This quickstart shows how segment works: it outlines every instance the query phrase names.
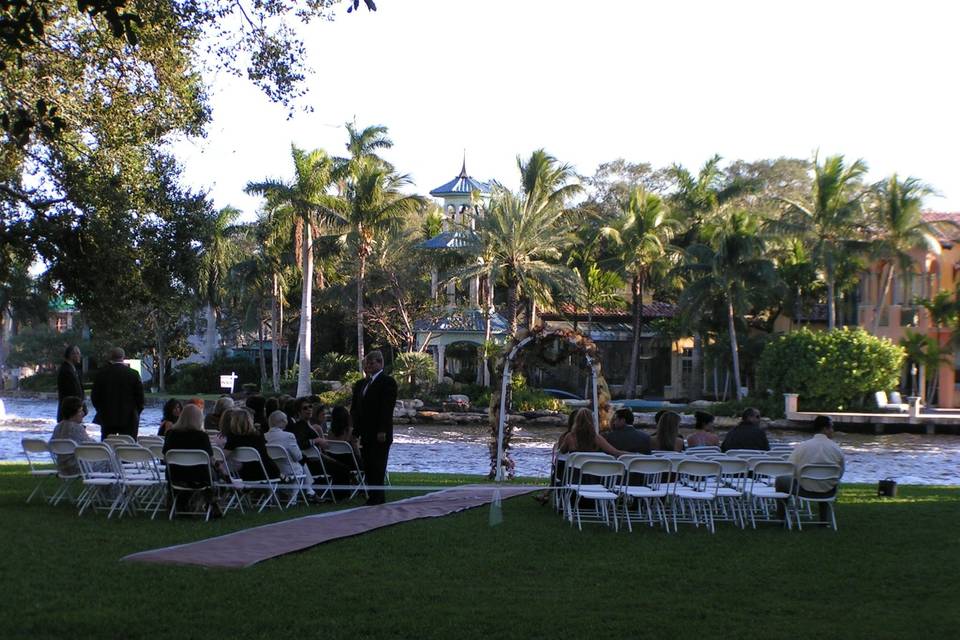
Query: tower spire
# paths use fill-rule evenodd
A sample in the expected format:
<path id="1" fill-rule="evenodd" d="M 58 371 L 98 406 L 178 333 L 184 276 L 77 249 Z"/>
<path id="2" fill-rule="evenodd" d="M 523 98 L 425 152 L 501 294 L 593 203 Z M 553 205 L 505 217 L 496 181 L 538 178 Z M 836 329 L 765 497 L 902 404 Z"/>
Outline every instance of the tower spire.
<path id="1" fill-rule="evenodd" d="M 468 177 L 465 166 L 465 155 L 466 153 L 464 148 L 463 155 L 463 160 L 461 172 L 460 171 L 459 177 L 464 178 Z"/>

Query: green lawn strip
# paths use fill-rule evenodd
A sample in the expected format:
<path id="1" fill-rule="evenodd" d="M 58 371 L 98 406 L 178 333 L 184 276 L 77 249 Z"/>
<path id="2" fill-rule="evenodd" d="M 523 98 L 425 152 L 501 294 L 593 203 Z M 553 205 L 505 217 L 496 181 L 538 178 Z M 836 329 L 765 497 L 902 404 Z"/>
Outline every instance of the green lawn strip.
<path id="1" fill-rule="evenodd" d="M 684 526 L 677 536 L 646 528 L 615 534 L 593 524 L 580 533 L 526 495 L 503 502 L 503 524 L 490 528 L 487 506 L 439 519 L 414 521 L 327 544 L 238 571 L 121 563 L 119 558 L 131 552 L 196 540 L 264 523 L 329 510 L 329 506 L 278 513 L 235 515 L 210 523 L 129 518 L 107 521 L 101 514 L 78 518 L 72 508 L 22 503 L 32 485 L 23 465 L 0 465 L 0 573 L 6 577 L 6 595 L 0 601 L 0 638 L 372 638 L 745 637 L 950 637 L 960 620 L 952 598 L 960 563 L 956 544 L 960 515 L 960 487 L 902 487 L 896 499 L 880 499 L 871 485 L 845 485 L 838 510 L 840 531 L 812 530 L 792 533 L 773 527 L 742 531 L 723 524 L 715 535 Z M 481 481 L 479 477 L 424 474 L 393 474 L 393 484 L 447 485 Z"/>

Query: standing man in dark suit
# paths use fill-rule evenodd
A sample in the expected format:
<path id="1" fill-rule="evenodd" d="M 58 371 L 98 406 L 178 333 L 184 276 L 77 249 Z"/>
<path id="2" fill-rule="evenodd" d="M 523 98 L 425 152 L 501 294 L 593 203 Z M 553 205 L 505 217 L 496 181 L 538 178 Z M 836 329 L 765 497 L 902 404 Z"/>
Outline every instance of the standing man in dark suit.
<path id="1" fill-rule="evenodd" d="M 352 422 L 360 438 L 363 453 L 366 481 L 370 486 L 384 486 L 389 451 L 393 436 L 393 413 L 397 397 L 397 383 L 393 378 L 383 372 L 384 363 L 381 351 L 370 351 L 363 360 L 363 367 L 366 377 L 354 385 L 351 409 Z M 379 505 L 385 502 L 384 491 L 380 489 L 370 489 L 367 505 Z"/>
<path id="2" fill-rule="evenodd" d="M 124 434 L 136 438 L 138 433 L 140 415 L 144 407 L 144 391 L 140 375 L 123 362 L 125 355 L 123 349 L 115 347 L 109 351 L 109 363 L 98 372 L 92 389 L 91 400 L 96 412 L 93 422 L 101 426 L 101 438 L 105 439 L 109 434 Z"/>
<path id="3" fill-rule="evenodd" d="M 58 397 L 57 422 L 67 418 L 61 415 L 60 406 L 65 397 L 74 397 L 84 400 L 85 396 L 79 369 L 82 359 L 79 347 L 74 344 L 66 348 L 63 361 L 58 371 L 57 382 Z"/>

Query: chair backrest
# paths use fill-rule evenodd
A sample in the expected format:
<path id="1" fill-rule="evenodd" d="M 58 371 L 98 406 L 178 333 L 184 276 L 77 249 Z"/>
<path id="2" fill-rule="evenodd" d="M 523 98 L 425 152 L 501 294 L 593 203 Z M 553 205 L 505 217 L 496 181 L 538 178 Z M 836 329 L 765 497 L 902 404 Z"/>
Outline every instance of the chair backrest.
<path id="1" fill-rule="evenodd" d="M 199 468 L 202 474 L 204 469 L 206 476 L 204 484 L 213 486 L 213 479 L 210 464 L 210 457 L 206 451 L 198 449 L 170 449 L 165 453 L 167 482 L 173 489 L 197 489 L 193 481 L 189 484 L 179 485 L 175 477 L 177 467 Z M 196 477 L 191 474 L 192 479 Z"/>
<path id="2" fill-rule="evenodd" d="M 165 458 L 163 450 L 163 443 L 159 444 L 152 444 L 144 445 L 151 453 L 154 456 L 155 460 L 162 462 Z"/>
<path id="3" fill-rule="evenodd" d="M 272 444 L 267 444 L 266 449 L 269 456 L 275 463 L 283 476 L 302 476 L 302 470 L 297 468 L 299 465 L 295 466 L 286 448 L 280 445 Z"/>
<path id="4" fill-rule="evenodd" d="M 160 474 L 156 464 L 156 460 L 152 452 L 148 449 L 139 445 L 119 445 L 114 448 L 114 452 L 120 464 L 120 469 L 124 476 L 128 477 L 132 474 L 138 473 L 141 474 L 147 473 L 153 480 L 159 480 Z"/>
<path id="5" fill-rule="evenodd" d="M 567 454 L 567 468 L 580 468 L 586 462 L 592 460 L 607 460 L 605 461 L 615 460 L 613 457 L 605 453 L 599 452 L 573 452 Z"/>
<path id="6" fill-rule="evenodd" d="M 767 451 L 756 449 L 731 449 L 726 451 L 726 455 L 731 456 L 737 457 L 750 458 L 765 455 Z"/>
<path id="7" fill-rule="evenodd" d="M 752 468 L 753 474 L 755 479 L 764 477 L 769 478 L 775 478 L 778 476 L 789 476 L 793 477 L 795 471 L 795 467 L 793 463 L 782 461 L 774 461 L 766 460 L 757 462 Z"/>
<path id="8" fill-rule="evenodd" d="M 720 453 L 720 447 L 715 445 L 700 445 L 688 447 L 685 451 L 685 453 L 690 454 L 694 454 L 698 455 L 706 453 Z"/>
<path id="9" fill-rule="evenodd" d="M 327 440 L 327 446 L 326 450 L 328 454 L 353 454 L 353 447 L 349 442 L 337 440 Z"/>
<path id="10" fill-rule="evenodd" d="M 812 480 L 838 483 L 842 476 L 842 471 L 838 465 L 826 464 L 808 464 L 801 467 L 797 472 L 798 480 Z"/>
<path id="11" fill-rule="evenodd" d="M 143 446 L 147 446 L 149 444 L 158 444 L 162 445 L 164 442 L 164 438 L 160 436 L 138 436 L 137 443 Z"/>
<path id="12" fill-rule="evenodd" d="M 119 478 L 120 473 L 117 467 L 114 455 L 110 447 L 102 442 L 97 444 L 85 444 L 77 445 L 74 451 L 82 475 L 86 478 L 96 475 L 103 477 L 107 473 Z"/>
<path id="13" fill-rule="evenodd" d="M 254 447 L 238 447 L 233 450 L 232 457 L 233 461 L 241 465 L 249 463 L 254 463 L 259 465 L 262 473 L 262 478 L 269 479 L 270 477 L 259 453 Z"/>
<path id="14" fill-rule="evenodd" d="M 638 457 L 633 457 L 628 461 L 621 460 L 625 466 L 624 484 L 631 483 L 631 479 L 637 475 L 643 475 L 643 484 L 651 488 L 658 489 L 663 479 L 663 474 L 670 472 L 672 468 L 672 464 L 670 460 L 663 458 L 658 458 L 650 456 L 642 456 Z"/>
<path id="15" fill-rule="evenodd" d="M 21 441 L 23 451 L 28 463 L 30 470 L 34 472 L 34 464 L 51 460 L 56 461 L 56 459 L 45 440 L 34 438 L 23 438 Z M 49 460 L 37 460 L 38 456 L 49 458 Z"/>
<path id="16" fill-rule="evenodd" d="M 104 442 L 111 445 L 116 443 L 123 444 L 136 444 L 136 440 L 131 436 L 124 434 L 111 434 L 105 438 Z"/>
<path id="17" fill-rule="evenodd" d="M 599 459 L 587 459 L 583 461 L 580 467 L 580 482 L 582 483 L 584 478 L 588 476 L 606 486 L 611 487 L 621 484 L 625 469 L 623 463 L 615 459 L 611 458 L 607 460 Z"/>
<path id="18" fill-rule="evenodd" d="M 748 461 L 740 458 L 715 458 L 714 461 L 720 464 L 721 468 L 721 473 L 723 476 L 744 474 L 744 476 L 748 473 L 749 469 Z"/>
<path id="19" fill-rule="evenodd" d="M 68 439 L 53 439 L 48 443 L 49 451 L 55 455 L 73 455 L 77 446 L 75 441 Z"/>
<path id="20" fill-rule="evenodd" d="M 690 487 L 700 491 L 711 493 L 715 495 L 718 487 L 722 468 L 719 462 L 696 459 L 681 461 L 677 467 L 678 479 L 675 488 L 682 486 Z"/>

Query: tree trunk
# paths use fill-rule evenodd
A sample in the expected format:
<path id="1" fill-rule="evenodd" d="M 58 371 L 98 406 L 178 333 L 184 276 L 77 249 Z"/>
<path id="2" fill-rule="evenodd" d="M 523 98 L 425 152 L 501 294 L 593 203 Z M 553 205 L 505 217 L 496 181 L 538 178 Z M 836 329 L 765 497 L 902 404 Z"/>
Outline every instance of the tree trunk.
<path id="1" fill-rule="evenodd" d="M 162 331 L 159 320 L 156 322 L 157 334 L 157 388 L 160 393 L 165 392 L 164 368 L 165 370 L 165 356 Z"/>
<path id="2" fill-rule="evenodd" d="M 880 324 L 881 314 L 883 306 L 886 302 L 892 282 L 894 273 L 894 266 L 892 262 L 883 266 L 882 277 L 883 285 L 875 306 L 874 315 L 872 325 L 872 334 L 877 335 Z"/>
<path id="3" fill-rule="evenodd" d="M 212 363 L 215 356 L 217 341 L 217 317 L 216 310 L 213 305 L 208 302 L 205 309 L 206 325 L 204 351 L 204 356 L 207 364 Z"/>
<path id="4" fill-rule="evenodd" d="M 312 240 L 311 226 L 309 220 L 304 220 L 304 227 L 302 239 L 302 253 L 303 257 L 302 272 L 302 293 L 300 327 L 298 339 L 299 343 L 299 364 L 297 390 L 297 397 L 303 397 L 311 394 L 311 348 L 312 332 L 311 328 L 312 316 L 312 293 L 313 271 Z"/>
<path id="5" fill-rule="evenodd" d="M 734 309 L 732 301 L 728 294 L 727 307 L 728 305 L 728 328 L 731 347 L 732 363 L 735 389 L 737 401 L 743 398 L 741 386 L 737 340 L 734 318 Z"/>
<path id="6" fill-rule="evenodd" d="M 273 273 L 273 286 L 271 300 L 271 346 L 272 388 L 275 393 L 278 393 L 280 389 L 280 352 L 277 337 L 281 330 L 278 305 L 279 303 L 277 274 Z"/>
<path id="7" fill-rule="evenodd" d="M 693 351 L 692 376 L 691 383 L 695 398 L 702 398 L 705 388 L 703 364 L 703 341 L 700 333 L 696 332 L 693 337 Z"/>
<path id="8" fill-rule="evenodd" d="M 532 331 L 536 325 L 537 305 L 535 297 L 531 296 L 529 309 L 528 322 L 528 330 Z"/>
<path id="9" fill-rule="evenodd" d="M 834 330 L 836 326 L 835 283 L 833 269 L 832 258 L 828 257 L 827 261 L 826 276 L 827 293 L 828 297 L 827 305 L 828 325 L 828 330 Z"/>
<path id="10" fill-rule="evenodd" d="M 495 311 L 493 305 L 493 284 L 489 273 L 486 277 L 486 285 L 484 295 L 484 304 L 485 314 L 484 335 L 483 358 L 482 363 L 483 367 L 481 384 L 485 387 L 489 387 L 491 383 L 489 367 L 489 355 L 488 348 L 492 335 L 492 315 Z"/>
<path id="11" fill-rule="evenodd" d="M 625 381 L 623 392 L 625 398 L 632 398 L 636 396 L 638 365 L 640 350 L 640 339 L 642 328 L 642 296 L 643 292 L 642 279 L 639 274 L 635 274 L 632 279 L 632 297 L 633 335 L 631 351 L 631 357 L 627 377 Z"/>
<path id="12" fill-rule="evenodd" d="M 260 380 L 260 389 L 262 390 L 266 388 L 267 380 L 267 376 L 265 355 L 265 351 L 263 345 L 265 337 L 263 328 L 264 326 L 264 320 L 258 309 L 258 328 L 259 348 Z"/>
<path id="13" fill-rule="evenodd" d="M 508 282 L 507 299 L 507 312 L 509 325 L 509 329 L 511 338 L 516 337 L 517 331 L 518 299 L 518 284 L 512 280 Z"/>
<path id="14" fill-rule="evenodd" d="M 359 266 L 357 284 L 356 307 L 357 350 L 359 365 L 361 373 L 363 372 L 364 348 L 363 313 L 364 313 L 363 296 L 363 287 L 365 275 L 366 257 L 362 250 L 359 257 Z"/>

